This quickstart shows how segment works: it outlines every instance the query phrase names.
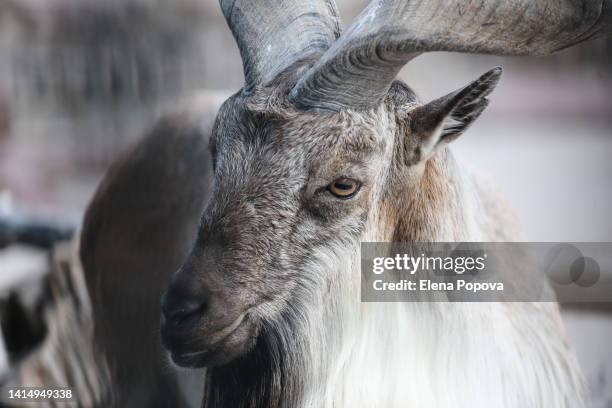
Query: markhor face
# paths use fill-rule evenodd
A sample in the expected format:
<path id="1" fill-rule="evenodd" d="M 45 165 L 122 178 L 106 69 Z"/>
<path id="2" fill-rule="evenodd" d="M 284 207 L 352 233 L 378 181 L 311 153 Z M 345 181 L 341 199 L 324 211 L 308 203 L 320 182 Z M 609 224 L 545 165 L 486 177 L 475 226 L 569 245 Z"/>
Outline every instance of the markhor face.
<path id="1" fill-rule="evenodd" d="M 387 147 L 381 120 L 373 116 L 341 114 L 301 114 L 292 118 L 275 118 L 245 110 L 231 99 L 221 109 L 211 147 L 214 158 L 214 195 L 203 215 L 198 239 L 189 258 L 174 278 L 164 300 L 162 334 L 164 343 L 178 365 L 192 367 L 224 364 L 245 353 L 252 347 L 263 327 L 270 326 L 294 301 L 295 289 L 305 287 L 320 288 L 323 276 L 316 276 L 313 266 L 317 261 L 318 248 L 343 247 L 358 241 L 367 220 L 371 201 L 376 196 L 385 168 L 384 152 Z"/>

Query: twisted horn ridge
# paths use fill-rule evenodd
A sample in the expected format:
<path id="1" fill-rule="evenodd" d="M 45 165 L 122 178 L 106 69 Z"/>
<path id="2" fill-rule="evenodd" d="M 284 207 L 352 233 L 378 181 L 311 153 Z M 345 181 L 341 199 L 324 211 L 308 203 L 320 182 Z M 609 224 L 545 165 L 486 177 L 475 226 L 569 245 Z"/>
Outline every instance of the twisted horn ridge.
<path id="1" fill-rule="evenodd" d="M 290 99 L 297 107 L 304 110 L 337 111 L 348 109 L 367 110 L 381 102 L 399 71 L 406 63 L 421 53 L 429 51 L 449 51 L 503 55 L 546 55 L 584 41 L 612 33 L 612 0 L 376 0 L 371 2 L 340 38 L 301 79 L 291 92 Z"/>
<path id="2" fill-rule="evenodd" d="M 248 92 L 259 84 L 265 85 L 275 78 L 277 74 L 299 59 L 312 54 L 323 54 L 340 35 L 340 28 L 337 8 L 333 0 L 310 0 L 306 1 L 292 0 L 220 0 L 221 9 L 236 40 L 242 57 L 245 79 L 244 91 Z"/>

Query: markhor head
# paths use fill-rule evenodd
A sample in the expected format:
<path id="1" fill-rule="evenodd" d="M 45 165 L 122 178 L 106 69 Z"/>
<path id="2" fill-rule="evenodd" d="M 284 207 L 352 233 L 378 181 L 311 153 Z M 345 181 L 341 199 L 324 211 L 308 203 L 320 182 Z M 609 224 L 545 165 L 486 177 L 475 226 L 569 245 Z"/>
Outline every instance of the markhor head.
<path id="1" fill-rule="evenodd" d="M 453 7 L 444 7 L 442 0 L 400 1 L 373 1 L 342 35 L 336 8 L 332 1 L 283 1 L 221 0 L 221 7 L 241 51 L 246 86 L 224 103 L 218 114 L 210 146 L 214 161 L 214 194 L 202 217 L 198 238 L 188 259 L 176 274 L 163 300 L 162 337 L 176 364 L 189 367 L 223 365 L 250 351 L 261 336 L 271 334 L 281 321 L 301 319 L 313 299 L 334 295 L 336 271 L 356 256 L 360 240 L 393 241 L 400 219 L 427 181 L 427 162 L 438 156 L 480 116 L 502 72 L 496 67 L 461 89 L 428 103 L 421 103 L 409 87 L 395 79 L 400 69 L 412 59 L 426 51 L 450 51 L 512 55 L 547 54 L 611 29 L 602 13 L 611 13 L 590 1 L 563 1 L 558 11 L 547 0 L 486 2 L 478 9 L 458 0 Z"/>

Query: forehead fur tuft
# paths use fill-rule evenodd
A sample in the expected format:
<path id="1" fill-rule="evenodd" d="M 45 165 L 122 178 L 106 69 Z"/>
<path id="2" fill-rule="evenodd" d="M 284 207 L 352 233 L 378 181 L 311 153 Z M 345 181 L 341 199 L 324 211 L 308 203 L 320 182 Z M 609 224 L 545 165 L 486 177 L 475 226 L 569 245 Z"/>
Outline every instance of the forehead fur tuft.
<path id="1" fill-rule="evenodd" d="M 215 126 L 217 136 L 243 134 L 267 134 L 267 129 L 279 127 L 290 128 L 290 133 L 296 134 L 295 140 L 303 143 L 310 139 L 309 135 L 318 134 L 317 142 L 327 144 L 331 147 L 340 144 L 348 148 L 365 152 L 377 150 L 388 136 L 384 130 L 385 124 L 392 120 L 394 116 L 401 117 L 418 105 L 418 99 L 413 91 L 404 82 L 394 81 L 384 101 L 377 107 L 365 112 L 347 111 L 324 113 L 312 111 L 304 111 L 297 108 L 288 100 L 289 93 L 307 69 L 311 66 L 315 59 L 310 58 L 298 61 L 281 73 L 268 85 L 254 88 L 250 93 L 238 92 L 227 100 L 220 109 Z"/>

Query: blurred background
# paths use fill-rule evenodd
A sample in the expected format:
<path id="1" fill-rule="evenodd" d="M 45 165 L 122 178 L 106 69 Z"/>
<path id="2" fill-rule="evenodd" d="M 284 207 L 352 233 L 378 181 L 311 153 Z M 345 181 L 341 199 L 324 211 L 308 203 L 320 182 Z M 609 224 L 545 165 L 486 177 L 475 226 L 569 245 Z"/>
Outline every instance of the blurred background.
<path id="1" fill-rule="evenodd" d="M 135 143 L 162 112 L 174 109 L 180 99 L 205 89 L 231 93 L 242 87 L 243 77 L 239 53 L 215 0 L 0 0 L 0 212 L 14 211 L 77 225 L 97 184 L 112 160 Z M 612 241 L 612 39 L 592 42 L 547 58 L 510 58 L 434 53 L 419 57 L 401 72 L 401 77 L 427 101 L 465 85 L 493 66 L 504 66 L 504 75 L 484 116 L 453 147 L 462 158 L 495 178 L 518 211 L 528 241 Z M 567 308 L 563 311 L 570 339 L 585 370 L 594 407 L 612 408 L 612 314 L 608 308 Z M 30 273 L 36 273 L 36 263 L 20 264 L 0 251 L 0 289 Z M 345 27 L 364 5 L 366 0 L 337 0 Z"/>

